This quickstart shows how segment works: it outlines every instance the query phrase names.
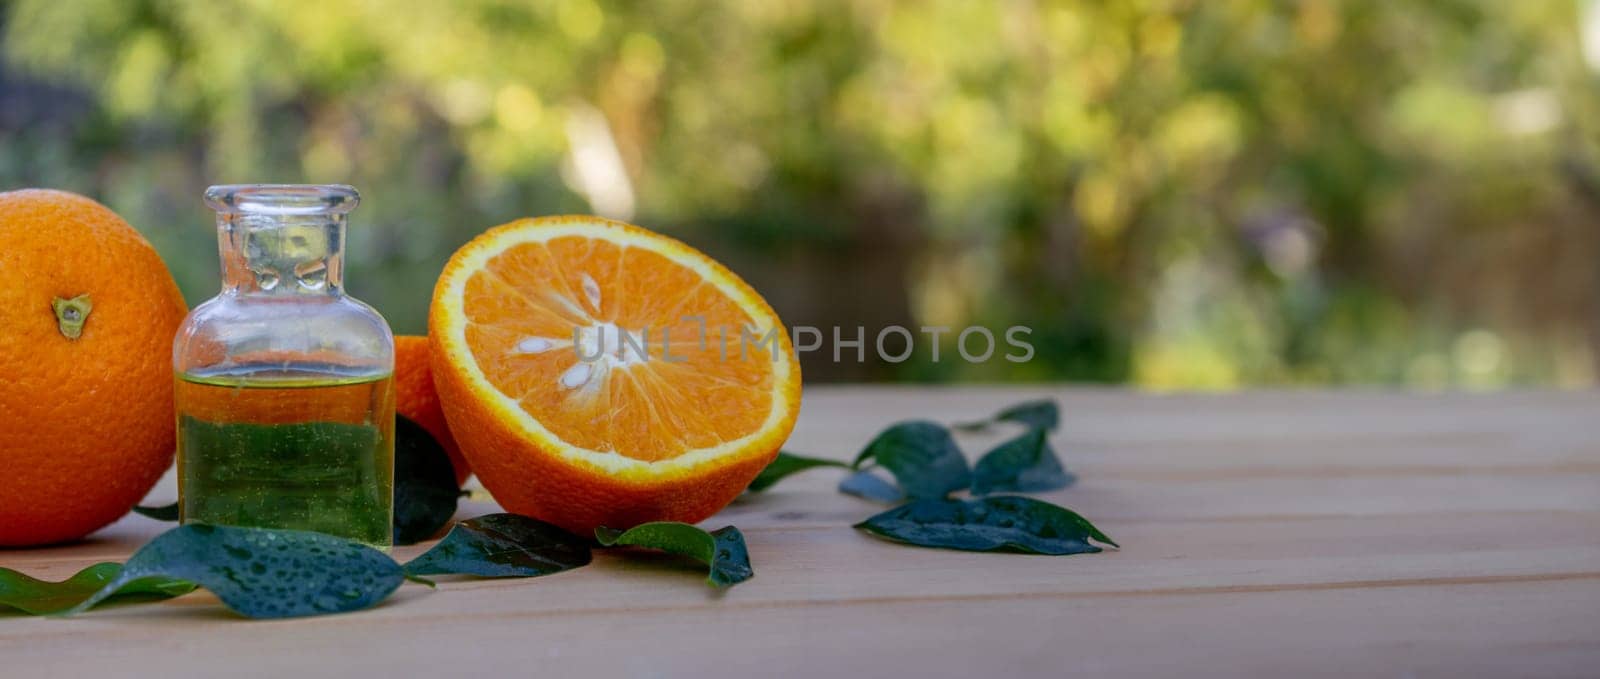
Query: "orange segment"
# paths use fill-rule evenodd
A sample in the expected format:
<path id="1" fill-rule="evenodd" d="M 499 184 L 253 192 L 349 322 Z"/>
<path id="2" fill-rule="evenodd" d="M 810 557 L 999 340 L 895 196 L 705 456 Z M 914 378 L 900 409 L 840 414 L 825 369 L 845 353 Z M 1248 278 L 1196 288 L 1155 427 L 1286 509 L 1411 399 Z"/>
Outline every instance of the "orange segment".
<path id="1" fill-rule="evenodd" d="M 800 374 L 785 328 L 760 296 L 726 268 L 682 243 L 634 226 L 590 216 L 523 220 L 492 229 L 456 252 L 439 281 L 429 317 L 435 380 L 451 428 L 478 477 L 503 506 L 583 532 L 601 524 L 620 528 L 651 520 L 699 521 L 727 504 L 773 456 L 792 428 L 800 399 Z"/>

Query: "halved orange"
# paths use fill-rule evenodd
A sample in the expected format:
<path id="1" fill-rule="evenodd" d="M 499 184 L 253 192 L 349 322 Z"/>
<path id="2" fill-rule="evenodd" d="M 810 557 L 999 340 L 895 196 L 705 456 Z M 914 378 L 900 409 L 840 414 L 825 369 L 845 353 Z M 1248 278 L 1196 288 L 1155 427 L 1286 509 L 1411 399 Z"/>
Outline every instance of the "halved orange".
<path id="1" fill-rule="evenodd" d="M 474 472 L 504 509 L 542 519 L 586 536 L 599 524 L 620 529 L 653 520 L 700 521 L 726 506 L 775 455 L 793 427 L 800 403 L 801 375 L 786 329 L 761 296 L 725 267 L 679 241 L 631 225 L 596 217 L 571 216 L 520 220 L 491 229 L 455 252 L 437 283 L 429 318 L 434 380 L 449 426 Z"/>

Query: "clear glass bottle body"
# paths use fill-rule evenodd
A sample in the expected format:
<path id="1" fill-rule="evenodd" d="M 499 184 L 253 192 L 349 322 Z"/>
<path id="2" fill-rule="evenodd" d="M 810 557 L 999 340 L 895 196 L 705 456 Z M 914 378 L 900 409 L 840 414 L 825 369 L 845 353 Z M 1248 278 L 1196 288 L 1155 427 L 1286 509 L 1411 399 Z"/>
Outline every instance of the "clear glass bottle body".
<path id="1" fill-rule="evenodd" d="M 348 213 L 360 199 L 352 187 L 303 185 L 211 186 L 205 202 L 216 211 L 223 278 L 222 293 L 193 309 L 176 334 L 173 353 L 176 384 L 180 521 L 319 531 L 386 548 L 391 543 L 393 506 L 394 340 L 386 321 L 371 307 L 343 293 L 343 241 Z"/>

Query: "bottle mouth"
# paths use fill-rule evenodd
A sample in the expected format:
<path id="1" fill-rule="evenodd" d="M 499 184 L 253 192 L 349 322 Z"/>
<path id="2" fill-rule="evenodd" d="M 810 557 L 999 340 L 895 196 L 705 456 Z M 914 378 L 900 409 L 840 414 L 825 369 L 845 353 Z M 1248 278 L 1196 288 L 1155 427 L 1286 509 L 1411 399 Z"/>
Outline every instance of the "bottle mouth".
<path id="1" fill-rule="evenodd" d="M 321 185 L 305 184 L 237 184 L 210 186 L 204 194 L 206 204 L 217 212 L 230 214 L 299 215 L 344 214 L 354 209 L 360 202 L 359 192 L 353 186 L 338 184 Z"/>

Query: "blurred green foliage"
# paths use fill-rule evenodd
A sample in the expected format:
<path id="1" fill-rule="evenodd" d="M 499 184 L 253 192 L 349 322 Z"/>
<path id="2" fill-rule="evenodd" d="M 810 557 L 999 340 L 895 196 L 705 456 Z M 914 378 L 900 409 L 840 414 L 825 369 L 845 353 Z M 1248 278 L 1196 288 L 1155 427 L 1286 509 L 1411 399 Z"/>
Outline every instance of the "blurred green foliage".
<path id="1" fill-rule="evenodd" d="M 211 295 L 218 281 L 210 220 L 198 197 L 208 183 L 339 181 L 364 192 L 352 226 L 349 284 L 403 332 L 422 333 L 432 281 L 451 251 L 484 228 L 525 215 L 600 211 L 676 235 L 721 258 L 763 292 L 791 325 L 887 327 L 1029 325 L 1037 354 L 1029 363 L 955 361 L 949 335 L 935 364 L 927 341 L 907 363 L 806 361 L 808 379 L 1087 380 L 1175 387 L 1332 383 L 1490 386 L 1511 383 L 1590 384 L 1594 375 L 1600 177 L 1594 152 L 1595 76 L 1579 26 L 1594 9 L 1584 0 L 1232 0 L 631 2 L 144 0 L 13 0 L 5 9 L 0 104 L 0 180 L 6 188 L 37 184 L 89 193 L 115 208 L 157 243 L 192 303 Z"/>

